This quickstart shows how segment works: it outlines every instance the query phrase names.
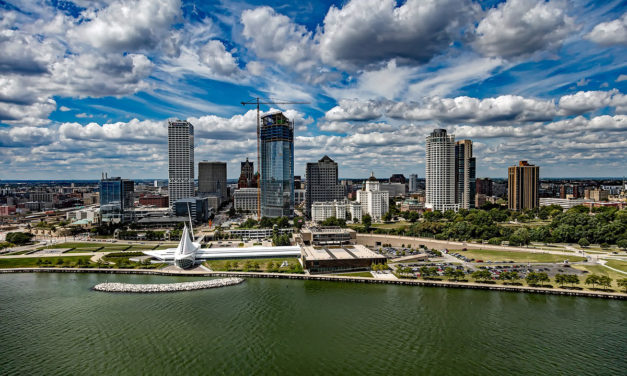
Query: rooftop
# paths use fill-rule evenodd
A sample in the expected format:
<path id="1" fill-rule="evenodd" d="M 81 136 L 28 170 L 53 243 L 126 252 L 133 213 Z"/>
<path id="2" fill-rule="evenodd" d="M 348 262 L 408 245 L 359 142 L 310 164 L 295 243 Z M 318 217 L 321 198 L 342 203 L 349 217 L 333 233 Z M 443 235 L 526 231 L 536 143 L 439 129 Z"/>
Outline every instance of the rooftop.
<path id="1" fill-rule="evenodd" d="M 331 247 L 313 246 L 304 246 L 301 251 L 304 259 L 309 261 L 316 260 L 351 260 L 360 259 L 385 258 L 385 257 L 374 252 L 362 245 L 348 245 L 344 246 Z"/>

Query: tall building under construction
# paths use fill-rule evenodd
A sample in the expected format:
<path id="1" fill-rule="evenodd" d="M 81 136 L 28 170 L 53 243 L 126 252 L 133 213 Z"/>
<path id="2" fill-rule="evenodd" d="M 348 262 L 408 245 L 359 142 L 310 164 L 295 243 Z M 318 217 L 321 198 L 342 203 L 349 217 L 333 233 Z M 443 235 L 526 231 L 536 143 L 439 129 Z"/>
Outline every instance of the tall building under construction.
<path id="1" fill-rule="evenodd" d="M 260 133 L 261 185 L 261 216 L 274 218 L 284 216 L 293 217 L 294 203 L 294 134 L 293 123 L 281 112 L 272 112 L 261 117 Z"/>

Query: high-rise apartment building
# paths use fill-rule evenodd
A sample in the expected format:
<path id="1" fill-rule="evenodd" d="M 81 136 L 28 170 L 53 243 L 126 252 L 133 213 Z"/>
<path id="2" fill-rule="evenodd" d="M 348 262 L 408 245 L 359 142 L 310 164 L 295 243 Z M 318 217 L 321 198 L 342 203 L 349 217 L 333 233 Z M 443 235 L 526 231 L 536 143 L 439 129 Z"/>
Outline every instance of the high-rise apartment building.
<path id="1" fill-rule="evenodd" d="M 168 129 L 169 173 L 168 181 L 169 201 L 170 207 L 173 208 L 176 201 L 180 199 L 194 197 L 194 128 L 192 124 L 186 121 L 176 120 L 168 121 Z"/>
<path id="2" fill-rule="evenodd" d="M 474 208 L 475 204 L 475 194 L 476 164 L 476 160 L 473 156 L 471 140 L 461 140 L 456 142 L 455 147 L 455 192 L 456 202 L 460 208 L 467 209 Z"/>
<path id="3" fill-rule="evenodd" d="M 199 194 L 204 196 L 209 195 L 213 195 L 218 196 L 221 203 L 227 200 L 227 162 L 213 162 L 203 161 L 198 163 L 198 190 Z"/>
<path id="4" fill-rule="evenodd" d="M 261 116 L 260 135 L 261 175 L 261 215 L 267 217 L 293 216 L 294 204 L 294 188 L 293 184 L 294 174 L 294 130 L 292 122 L 279 111 Z"/>
<path id="5" fill-rule="evenodd" d="M 357 191 L 357 196 L 356 201 L 360 203 L 362 207 L 362 214 L 369 214 L 373 220 L 377 221 L 381 219 L 384 214 L 388 212 L 389 208 L 389 192 L 380 190 L 380 183 L 372 173 L 371 177 L 366 181 L 362 190 Z"/>
<path id="6" fill-rule="evenodd" d="M 311 217 L 311 212 L 312 204 L 316 202 L 330 202 L 343 199 L 344 195 L 344 190 L 342 186 L 338 181 L 338 164 L 326 155 L 316 163 L 307 163 L 306 168 L 305 211 L 307 216 Z"/>
<path id="7" fill-rule="evenodd" d="M 409 181 L 409 192 L 417 192 L 418 190 L 418 184 L 417 180 L 418 178 L 417 174 L 410 174 Z"/>
<path id="8" fill-rule="evenodd" d="M 493 196 L 492 181 L 490 178 L 477 178 L 475 182 L 476 182 L 476 193 L 478 194 L 482 194 L 489 197 L 489 196 Z"/>
<path id="9" fill-rule="evenodd" d="M 532 165 L 525 161 L 519 161 L 518 166 L 510 166 L 508 169 L 508 206 L 510 210 L 520 211 L 524 209 L 532 209 L 539 206 L 539 196 L 538 192 L 539 184 L 539 166 Z"/>
<path id="10" fill-rule="evenodd" d="M 436 129 L 426 138 L 426 198 L 425 207 L 429 209 L 442 211 L 451 210 L 457 210 L 460 206 L 456 204 L 455 189 L 456 172 L 455 169 L 455 144 L 454 135 L 447 135 L 446 129 Z"/>

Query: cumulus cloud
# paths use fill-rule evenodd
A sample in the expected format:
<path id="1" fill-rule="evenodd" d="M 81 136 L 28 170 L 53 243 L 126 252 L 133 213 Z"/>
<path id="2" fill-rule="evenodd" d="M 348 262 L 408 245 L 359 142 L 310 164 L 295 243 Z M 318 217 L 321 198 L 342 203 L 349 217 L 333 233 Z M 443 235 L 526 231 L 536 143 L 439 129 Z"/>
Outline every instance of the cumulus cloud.
<path id="1" fill-rule="evenodd" d="M 451 98 L 433 97 L 427 97 L 418 102 L 397 102 L 386 100 L 341 100 L 337 105 L 326 112 L 325 119 L 329 122 L 338 122 L 371 120 L 383 117 L 406 120 L 423 121 L 436 121 L 449 124 L 460 123 L 478 124 L 543 122 L 552 120 L 559 116 L 569 116 L 582 114 L 602 109 L 608 107 L 613 107 L 617 113 L 624 113 L 627 109 L 627 97 L 615 89 L 610 91 L 581 91 L 575 94 L 562 96 L 556 105 L 555 100 L 544 100 L 513 95 L 504 95 L 496 97 L 482 99 L 465 96 Z M 337 126 L 329 123 L 326 127 Z"/>
<path id="2" fill-rule="evenodd" d="M 171 25 L 181 18 L 181 5 L 180 0 L 140 0 L 136 1 L 116 1 L 101 9 L 87 9 L 82 15 L 84 21 L 69 33 L 72 39 L 87 43 L 97 49 L 112 52 L 134 52 L 150 50 L 156 48 L 159 43 L 169 35 Z"/>
<path id="3" fill-rule="evenodd" d="M 423 63 L 428 61 L 448 47 L 450 43 L 460 36 L 461 30 L 478 13 L 479 7 L 468 1 L 440 0 L 409 0 L 397 7 L 396 0 L 351 0 L 339 9 L 332 5 L 324 19 L 323 32 L 319 35 L 320 53 L 323 61 L 331 65 L 343 67 L 358 67 L 389 60 L 393 58 Z"/>
<path id="4" fill-rule="evenodd" d="M 212 40 L 200 48 L 200 56 L 202 63 L 206 64 L 212 71 L 220 75 L 230 76 L 238 72 L 239 68 L 236 60 L 231 53 L 227 51 L 223 43 L 217 40 Z"/>
<path id="5" fill-rule="evenodd" d="M 257 57 L 270 60 L 281 65 L 289 67 L 296 71 L 303 72 L 315 66 L 315 56 L 313 52 L 312 33 L 303 26 L 293 22 L 288 17 L 278 13 L 271 7 L 264 6 L 242 12 L 241 21 L 243 28 L 243 36 L 247 39 L 249 48 L 254 52 Z"/>
<path id="6" fill-rule="evenodd" d="M 617 107 L 617 112 L 622 112 L 623 108 L 627 106 L 627 97 L 621 93 L 616 89 L 609 91 L 580 91 L 574 94 L 562 96 L 559 101 L 559 106 L 561 114 L 566 115 L 576 115 L 597 110 L 609 106 Z"/>
<path id="7" fill-rule="evenodd" d="M 600 23 L 593 28 L 591 32 L 585 35 L 585 38 L 602 45 L 627 45 L 627 12 L 621 18 L 608 22 Z"/>
<path id="8" fill-rule="evenodd" d="M 476 39 L 473 45 L 480 52 L 486 56 L 512 58 L 533 54 L 538 51 L 559 48 L 567 36 L 577 28 L 573 19 L 566 14 L 564 2 L 559 0 L 548 1 L 540 0 L 508 0 L 489 10 L 486 16 L 478 25 L 475 31 Z"/>

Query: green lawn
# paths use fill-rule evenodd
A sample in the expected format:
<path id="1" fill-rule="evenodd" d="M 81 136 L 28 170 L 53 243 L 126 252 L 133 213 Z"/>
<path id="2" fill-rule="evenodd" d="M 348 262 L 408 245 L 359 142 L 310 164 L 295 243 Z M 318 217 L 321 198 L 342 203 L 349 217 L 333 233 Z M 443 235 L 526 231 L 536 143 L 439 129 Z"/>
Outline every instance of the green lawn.
<path id="1" fill-rule="evenodd" d="M 605 264 L 608 266 L 622 271 L 627 272 L 627 261 L 615 260 L 610 260 Z M 624 275 L 623 278 L 627 278 L 627 275 Z"/>
<path id="2" fill-rule="evenodd" d="M 177 244 L 163 244 L 165 245 L 160 245 L 156 248 L 154 249 L 159 250 L 160 250 L 172 248 L 176 248 L 177 246 Z"/>
<path id="3" fill-rule="evenodd" d="M 396 229 L 409 226 L 412 223 L 405 221 L 398 221 L 400 222 L 390 223 L 382 223 L 380 224 L 376 223 L 372 225 L 372 228 L 391 229 Z"/>
<path id="4" fill-rule="evenodd" d="M 370 272 L 365 271 L 361 272 L 345 273 L 339 274 L 335 274 L 340 276 L 355 277 L 362 277 L 373 278 L 372 274 Z"/>
<path id="5" fill-rule="evenodd" d="M 19 251 L 10 253 L 7 255 L 21 255 L 31 252 L 33 252 L 33 250 L 22 250 L 24 251 Z"/>
<path id="6" fill-rule="evenodd" d="M 617 288 L 616 280 L 626 278 L 627 276 L 623 274 L 619 273 L 600 265 L 573 265 L 572 267 L 577 269 L 584 270 L 588 271 L 590 274 L 594 274 L 602 276 L 609 276 L 612 280 L 612 288 Z M 585 279 L 588 274 L 586 274 L 580 277 L 581 281 L 580 286 L 584 287 L 590 287 L 583 283 Z"/>
<path id="7" fill-rule="evenodd" d="M 287 272 L 298 269 L 301 265 L 297 258 L 261 258 L 259 259 L 243 259 L 221 260 L 211 260 L 204 262 L 208 267 L 215 271 L 244 271 L 247 262 L 255 262 L 259 265 L 259 269 L 255 270 L 248 270 L 251 271 L 259 271 L 263 272 L 267 271 L 280 272 Z M 271 261 L 275 265 L 280 265 L 286 260 L 290 266 L 273 270 L 269 270 L 268 265 Z M 229 270 L 226 265 L 227 261 L 232 266 Z M 234 262 L 237 262 L 238 266 L 233 268 Z"/>
<path id="8" fill-rule="evenodd" d="M 51 262 L 51 266 L 57 266 L 58 260 L 61 260 L 67 264 L 70 263 L 75 263 L 81 258 L 84 264 L 90 264 L 90 256 L 63 256 L 61 257 L 44 257 L 40 258 L 36 257 L 28 258 L 0 258 L 0 268 L 9 268 L 32 267 L 37 267 L 37 260 L 47 260 Z"/>
<path id="9" fill-rule="evenodd" d="M 476 260 L 490 261 L 497 262 L 509 261 L 520 262 L 534 262 L 557 263 L 561 262 L 567 259 L 571 262 L 581 261 L 585 261 L 585 258 L 579 256 L 561 255 L 515 251 L 485 250 L 476 250 L 472 249 L 467 251 L 451 250 L 450 253 L 457 252 L 469 258 L 473 258 Z"/>

